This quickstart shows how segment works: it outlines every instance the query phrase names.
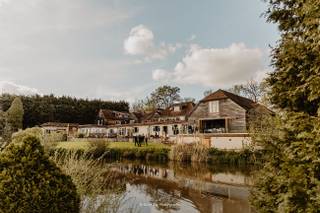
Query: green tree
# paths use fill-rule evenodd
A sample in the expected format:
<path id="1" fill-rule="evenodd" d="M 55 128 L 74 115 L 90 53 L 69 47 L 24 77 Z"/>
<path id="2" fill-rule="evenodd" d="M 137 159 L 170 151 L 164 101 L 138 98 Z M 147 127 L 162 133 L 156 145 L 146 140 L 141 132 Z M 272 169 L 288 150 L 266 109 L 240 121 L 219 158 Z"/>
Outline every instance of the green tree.
<path id="1" fill-rule="evenodd" d="M 272 119 L 267 128 L 273 131 L 266 131 L 262 129 L 253 134 L 253 140 L 264 145 L 267 152 L 266 157 L 268 161 L 260 171 L 253 191 L 251 200 L 258 212 L 318 212 L 320 208 L 320 198 L 319 194 L 320 184 L 320 121 L 319 117 L 320 111 L 320 59 L 319 55 L 320 49 L 320 0 L 269 0 L 269 10 L 265 13 L 269 21 L 278 24 L 282 37 L 272 52 L 272 63 L 275 70 L 267 80 L 270 90 L 270 99 L 272 103 L 281 113 Z"/>
<path id="2" fill-rule="evenodd" d="M 3 134 L 3 132 L 5 127 L 6 119 L 5 114 L 1 109 L 0 111 L 0 138 Z"/>
<path id="3" fill-rule="evenodd" d="M 5 148 L 0 154 L 0 212 L 12 213 L 33 212 L 50 212 L 54 213 L 63 212 L 68 212 L 72 213 L 79 212 L 79 206 L 80 200 L 75 186 L 72 182 L 71 177 L 64 175 L 58 167 L 53 162 L 49 160 L 42 147 L 39 140 L 33 136 L 29 136 L 16 143 L 12 143 Z"/>
<path id="4" fill-rule="evenodd" d="M 40 125 L 46 122 L 56 122 L 77 123 L 82 124 L 95 123 L 99 109 L 108 109 L 120 111 L 129 111 L 129 104 L 124 101 L 105 101 L 97 99 L 92 100 L 84 99 L 78 99 L 71 97 L 64 96 L 60 97 L 57 97 L 53 95 L 44 95 L 42 96 L 36 95 L 32 96 L 19 96 L 23 103 L 24 111 L 23 128 L 33 127 L 37 125 Z M 9 109 L 10 106 L 15 97 L 15 96 L 7 94 L 0 95 L 0 106 L 2 106 L 4 111 Z"/>
<path id="5" fill-rule="evenodd" d="M 18 97 L 16 97 L 13 101 L 10 107 L 6 112 L 6 121 L 11 127 L 14 132 L 19 130 L 23 128 L 23 117 L 24 113 L 23 104 L 20 98 Z"/>
<path id="6" fill-rule="evenodd" d="M 160 108 L 164 108 L 168 107 L 174 103 L 176 101 L 180 101 L 181 99 L 179 92 L 180 94 L 180 88 L 178 87 L 173 87 L 166 85 L 158 87 L 155 91 L 154 91 L 151 93 L 150 98 L 150 102 L 154 104 L 155 107 Z"/>
<path id="7" fill-rule="evenodd" d="M 275 70 L 267 80 L 271 86 L 271 100 L 273 104 L 280 108 L 291 111 L 304 112 L 310 115 L 316 115 L 320 105 L 320 59 L 319 55 L 320 49 L 320 31 L 319 27 L 320 11 L 320 0 L 269 0 L 270 7 L 266 14 L 269 21 L 278 24 L 281 35 L 281 39 L 277 47 L 272 50 L 272 62 Z"/>

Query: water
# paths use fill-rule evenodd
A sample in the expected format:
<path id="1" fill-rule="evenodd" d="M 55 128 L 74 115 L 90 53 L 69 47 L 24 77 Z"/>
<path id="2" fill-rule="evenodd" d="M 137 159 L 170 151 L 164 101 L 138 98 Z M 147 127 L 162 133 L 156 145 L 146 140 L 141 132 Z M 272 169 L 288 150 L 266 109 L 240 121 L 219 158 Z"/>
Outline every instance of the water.
<path id="1" fill-rule="evenodd" d="M 171 162 L 164 164 L 155 164 L 127 161 L 123 162 L 113 162 L 108 164 L 114 172 L 123 174 L 126 178 L 123 195 L 119 211 L 128 212 L 128 209 L 133 208 L 133 212 L 141 212 L 145 213 L 154 212 L 174 212 L 189 213 L 195 212 L 212 213 L 232 213 L 237 212 L 241 213 L 254 212 L 250 206 L 248 200 L 250 186 L 252 186 L 252 168 L 245 167 L 215 166 L 211 166 L 204 164 L 180 164 Z"/>

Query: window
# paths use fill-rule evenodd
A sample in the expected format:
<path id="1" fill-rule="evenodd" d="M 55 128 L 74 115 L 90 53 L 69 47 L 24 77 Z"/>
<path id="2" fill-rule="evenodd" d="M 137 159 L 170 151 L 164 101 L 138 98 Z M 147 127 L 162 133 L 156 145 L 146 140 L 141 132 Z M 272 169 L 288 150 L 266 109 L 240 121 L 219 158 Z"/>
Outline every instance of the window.
<path id="1" fill-rule="evenodd" d="M 179 112 L 180 110 L 180 106 L 174 106 L 174 112 Z"/>
<path id="2" fill-rule="evenodd" d="M 179 130 L 178 125 L 173 125 L 172 127 L 173 133 L 174 135 L 178 135 L 179 134 Z"/>
<path id="3" fill-rule="evenodd" d="M 210 102 L 209 103 L 209 112 L 211 113 L 215 113 L 219 112 L 219 101 L 212 101 Z"/>

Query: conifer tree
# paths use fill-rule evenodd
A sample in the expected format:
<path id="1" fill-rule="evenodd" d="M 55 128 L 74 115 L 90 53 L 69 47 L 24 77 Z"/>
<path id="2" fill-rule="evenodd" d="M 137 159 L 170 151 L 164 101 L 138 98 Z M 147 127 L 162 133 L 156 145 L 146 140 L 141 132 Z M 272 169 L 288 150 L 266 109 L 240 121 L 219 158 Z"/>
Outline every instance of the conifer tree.
<path id="1" fill-rule="evenodd" d="M 6 118 L 7 122 L 11 127 L 12 131 L 17 131 L 23 127 L 23 117 L 24 113 L 23 104 L 20 98 L 18 97 L 16 97 L 13 101 L 9 109 L 7 110 L 6 114 Z"/>

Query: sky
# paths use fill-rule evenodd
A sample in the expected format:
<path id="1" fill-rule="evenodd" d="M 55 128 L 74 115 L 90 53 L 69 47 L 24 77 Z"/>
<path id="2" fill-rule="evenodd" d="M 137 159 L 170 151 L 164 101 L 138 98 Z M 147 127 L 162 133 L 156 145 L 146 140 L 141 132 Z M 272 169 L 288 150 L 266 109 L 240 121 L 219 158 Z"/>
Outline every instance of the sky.
<path id="1" fill-rule="evenodd" d="M 252 79 L 260 80 L 273 69 L 269 66 L 270 46 L 274 46 L 279 36 L 276 26 L 266 22 L 262 14 L 268 7 L 262 0 L 203 0 L 199 1 L 189 0 L 109 0 L 0 0 L 0 92 L 7 92 L 19 94 L 44 94 L 67 95 L 82 98 L 110 100 L 125 100 L 131 102 L 145 98 L 157 87 L 165 84 L 181 87 L 181 96 L 202 99 L 204 90 L 226 89 L 235 84 L 243 83 Z"/>

